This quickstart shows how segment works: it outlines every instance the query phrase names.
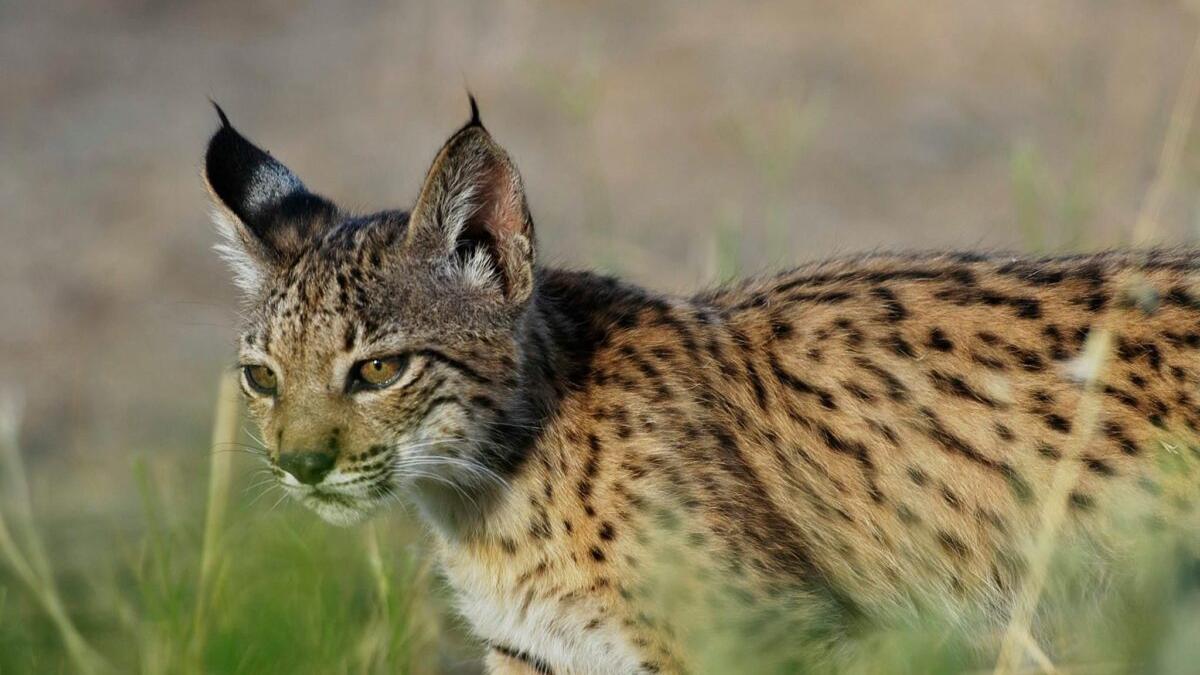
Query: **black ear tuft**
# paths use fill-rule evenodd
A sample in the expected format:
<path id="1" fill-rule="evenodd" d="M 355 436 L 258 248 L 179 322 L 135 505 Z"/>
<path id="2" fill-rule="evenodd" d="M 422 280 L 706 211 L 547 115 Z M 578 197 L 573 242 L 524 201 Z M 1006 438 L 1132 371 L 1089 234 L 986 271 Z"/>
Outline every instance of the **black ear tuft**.
<path id="1" fill-rule="evenodd" d="M 336 209 L 330 202 L 308 191 L 300 180 L 284 165 L 245 138 L 234 128 L 221 108 L 214 103 L 222 125 L 211 138 L 205 157 L 205 177 L 214 196 L 260 241 L 277 252 L 300 245 L 313 228 L 326 224 L 336 213 Z"/>
<path id="2" fill-rule="evenodd" d="M 225 113 L 218 103 L 210 98 L 210 102 L 215 109 L 218 115 L 222 125 L 222 127 L 230 127 L 231 125 Z"/>
<path id="3" fill-rule="evenodd" d="M 471 110 L 471 117 L 466 126 L 467 128 L 475 126 L 483 128 L 483 124 L 481 120 L 480 114 L 477 102 L 474 96 L 469 91 L 468 93 L 469 102 Z"/>

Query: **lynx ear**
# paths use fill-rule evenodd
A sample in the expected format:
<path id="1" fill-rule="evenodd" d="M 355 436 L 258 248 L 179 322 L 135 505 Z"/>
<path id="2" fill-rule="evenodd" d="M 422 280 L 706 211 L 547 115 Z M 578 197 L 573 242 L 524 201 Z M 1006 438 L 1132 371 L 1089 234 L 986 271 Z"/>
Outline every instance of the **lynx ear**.
<path id="1" fill-rule="evenodd" d="M 491 137 L 481 123 L 475 101 L 471 98 L 472 119 L 447 141 L 434 160 L 413 210 L 409 227 L 409 245 L 422 254 L 448 261 L 466 283 L 478 286 L 495 286 L 509 302 L 524 302 L 533 290 L 534 234 L 521 179 L 509 156 Z"/>
<path id="2" fill-rule="evenodd" d="M 223 111 L 214 103 L 222 125 L 210 140 L 205 157 L 204 178 L 214 203 L 214 219 L 225 241 L 216 248 L 233 265 L 237 284 L 247 291 L 257 288 L 265 269 L 291 258 L 319 231 L 333 221 L 337 211 L 332 203 L 308 191 L 300 180 L 284 165 L 243 137 L 230 123 Z"/>

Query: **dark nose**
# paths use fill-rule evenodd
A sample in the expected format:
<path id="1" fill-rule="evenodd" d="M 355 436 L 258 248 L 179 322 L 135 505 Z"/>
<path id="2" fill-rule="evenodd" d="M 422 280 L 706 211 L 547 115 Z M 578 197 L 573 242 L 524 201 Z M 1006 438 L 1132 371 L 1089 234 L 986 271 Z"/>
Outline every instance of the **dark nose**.
<path id="1" fill-rule="evenodd" d="M 300 451 L 281 453 L 278 463 L 281 468 L 289 473 L 303 484 L 314 485 L 320 482 L 333 468 L 335 461 L 335 456 L 332 452 L 320 451 Z"/>

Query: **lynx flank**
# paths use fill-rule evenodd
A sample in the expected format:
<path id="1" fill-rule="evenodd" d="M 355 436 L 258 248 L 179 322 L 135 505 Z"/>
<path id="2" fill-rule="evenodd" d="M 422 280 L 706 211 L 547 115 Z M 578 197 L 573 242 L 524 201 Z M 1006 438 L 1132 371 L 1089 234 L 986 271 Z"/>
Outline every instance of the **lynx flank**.
<path id="1" fill-rule="evenodd" d="M 1076 472 L 1061 541 L 1086 543 L 1102 562 L 1120 556 L 1113 523 L 1194 523 L 1194 487 L 1172 491 L 1154 458 L 1163 444 L 1195 461 L 1200 420 L 1200 255 L 1191 251 L 1130 252 L 1050 258 L 952 253 L 870 256 L 825 262 L 685 298 L 659 295 L 601 275 L 540 267 L 521 180 L 511 159 L 486 131 L 473 104 L 473 117 L 439 151 L 412 210 L 353 215 L 311 192 L 288 169 L 237 133 L 223 114 L 204 161 L 226 256 L 247 299 L 240 355 L 248 404 L 261 426 L 273 472 L 291 495 L 330 522 L 352 525 L 400 498 L 413 503 L 427 524 L 459 609 L 487 649 L 489 670 L 499 673 L 637 673 L 694 671 L 697 621 L 718 635 L 734 628 L 733 604 L 838 640 L 854 622 L 890 622 L 932 609 L 954 624 L 973 622 L 985 633 L 1004 624 L 1059 466 Z M 1090 425 L 1079 412 L 1086 398 L 1099 405 Z M 683 589 L 665 601 L 662 587 Z"/>

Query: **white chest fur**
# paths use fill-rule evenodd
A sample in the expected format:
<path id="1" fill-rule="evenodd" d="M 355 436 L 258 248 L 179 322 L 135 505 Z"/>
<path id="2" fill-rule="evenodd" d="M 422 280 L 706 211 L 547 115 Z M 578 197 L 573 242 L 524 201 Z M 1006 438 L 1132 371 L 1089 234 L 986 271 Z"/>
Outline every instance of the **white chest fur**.
<path id="1" fill-rule="evenodd" d="M 557 593 L 550 597 L 527 584 L 521 587 L 510 570 L 502 570 L 460 559 L 444 565 L 448 579 L 456 592 L 458 609 L 482 640 L 530 655 L 550 665 L 556 674 L 635 673 L 640 671 L 638 654 L 626 641 L 613 620 L 595 622 L 599 613 L 596 604 L 585 596 Z"/>

